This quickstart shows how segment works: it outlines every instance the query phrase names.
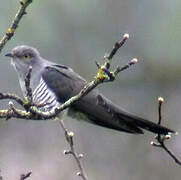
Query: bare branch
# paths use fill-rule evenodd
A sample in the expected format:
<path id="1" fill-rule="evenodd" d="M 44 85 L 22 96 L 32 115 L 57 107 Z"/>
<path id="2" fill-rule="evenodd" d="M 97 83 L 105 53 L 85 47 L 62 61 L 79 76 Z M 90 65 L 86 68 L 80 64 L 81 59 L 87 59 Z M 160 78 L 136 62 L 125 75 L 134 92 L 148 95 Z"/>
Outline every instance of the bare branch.
<path id="1" fill-rule="evenodd" d="M 84 168 L 83 167 L 80 159 L 83 157 L 83 154 L 77 154 L 74 147 L 74 143 L 73 138 L 74 134 L 73 132 L 69 132 L 65 127 L 63 121 L 64 120 L 61 120 L 59 121 L 61 126 L 63 130 L 67 141 L 70 147 L 70 150 L 64 150 L 64 154 L 66 155 L 71 154 L 75 160 L 79 169 L 79 172 L 77 172 L 77 175 L 81 177 L 83 180 L 87 180 L 87 177 L 84 171 Z"/>
<path id="2" fill-rule="evenodd" d="M 8 40 L 10 40 L 13 36 L 15 32 L 15 31 L 17 28 L 19 23 L 23 16 L 24 15 L 26 14 L 26 9 L 32 2 L 32 0 L 21 0 L 20 2 L 20 6 L 12 22 L 12 23 L 6 33 L 3 37 L 0 42 L 0 54 L 3 48 L 6 44 Z"/>
<path id="3" fill-rule="evenodd" d="M 16 108 L 14 108 L 14 111 L 6 110 L 8 109 L 2 110 L 0 110 L 0 118 L 9 118 L 7 119 L 13 118 L 24 119 L 29 120 L 33 120 L 33 117 L 31 113 L 29 112 L 24 111 Z"/>
<path id="4" fill-rule="evenodd" d="M 110 60 L 111 60 L 118 50 L 118 49 L 124 45 L 127 39 L 129 39 L 129 34 L 126 34 L 122 37 L 124 38 L 120 41 L 116 42 L 112 50 L 109 55 L 104 58 L 106 58 Z"/>
<path id="5" fill-rule="evenodd" d="M 32 173 L 31 171 L 25 174 L 23 174 L 20 176 L 20 180 L 24 180 L 30 177 Z"/>
<path id="6" fill-rule="evenodd" d="M 174 154 L 171 150 L 169 150 L 165 144 L 165 141 L 171 138 L 171 134 L 166 135 L 156 134 L 158 135 L 154 138 L 158 141 L 157 142 L 153 142 L 152 140 L 151 144 L 152 146 L 159 147 L 165 150 L 170 157 L 179 165 L 181 166 L 181 162 Z M 158 100 L 158 125 L 161 125 L 162 117 L 162 111 L 161 113 L 162 108 L 162 104 L 164 101 L 165 100 L 161 97 L 159 97 Z"/>
<path id="7" fill-rule="evenodd" d="M 0 93 L 0 100 L 4 100 L 7 99 L 16 101 L 17 103 L 23 107 L 24 107 L 24 105 L 25 103 L 23 99 L 14 94 L 6 93 Z"/>

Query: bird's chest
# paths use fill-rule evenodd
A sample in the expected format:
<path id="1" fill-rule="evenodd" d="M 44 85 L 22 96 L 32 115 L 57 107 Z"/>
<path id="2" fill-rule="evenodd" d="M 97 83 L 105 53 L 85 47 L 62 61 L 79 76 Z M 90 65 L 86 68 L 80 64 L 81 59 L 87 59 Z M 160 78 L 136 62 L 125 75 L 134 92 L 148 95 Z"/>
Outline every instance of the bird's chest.
<path id="1" fill-rule="evenodd" d="M 27 94 L 24 80 L 21 78 L 19 78 L 19 81 L 21 89 L 23 93 L 23 95 L 25 98 Z"/>
<path id="2" fill-rule="evenodd" d="M 55 94 L 47 85 L 45 81 L 41 78 L 40 79 L 40 80 L 38 84 L 34 89 L 32 94 L 33 102 L 43 110 L 45 111 L 50 110 L 54 107 L 59 106 L 60 104 L 57 100 L 57 98 Z"/>

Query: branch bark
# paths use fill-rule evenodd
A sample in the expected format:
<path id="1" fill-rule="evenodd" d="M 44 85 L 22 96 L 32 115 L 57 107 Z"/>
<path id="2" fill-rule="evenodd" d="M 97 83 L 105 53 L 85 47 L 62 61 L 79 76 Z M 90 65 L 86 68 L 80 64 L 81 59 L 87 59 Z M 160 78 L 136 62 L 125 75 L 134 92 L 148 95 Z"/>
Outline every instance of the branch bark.
<path id="1" fill-rule="evenodd" d="M 31 171 L 25 174 L 23 174 L 20 176 L 20 180 L 24 180 L 30 177 L 32 173 Z"/>
<path id="2" fill-rule="evenodd" d="M 155 142 L 151 141 L 151 145 L 157 147 L 162 148 L 175 162 L 177 164 L 180 166 L 181 166 L 181 162 L 174 154 L 170 149 L 169 151 L 169 148 L 165 145 L 165 141 L 171 138 L 171 135 L 167 134 L 169 135 L 165 135 L 157 134 L 155 137 L 155 138 L 157 142 Z M 164 101 L 165 100 L 161 97 L 159 97 L 158 100 L 158 124 L 161 125 L 162 119 L 162 105 Z"/>
<path id="3" fill-rule="evenodd" d="M 75 152 L 74 143 L 74 139 L 73 141 L 74 134 L 73 132 L 69 132 L 65 127 L 64 122 L 63 124 L 63 120 L 61 120 L 59 121 L 61 126 L 63 130 L 67 141 L 70 147 L 70 150 L 64 150 L 64 154 L 67 155 L 72 155 L 75 160 L 79 170 L 77 173 L 77 175 L 81 177 L 83 180 L 87 180 L 87 175 L 86 177 L 85 171 L 82 164 L 81 159 L 82 157 L 83 159 L 83 154 L 77 154 L 76 150 Z"/>
<path id="4" fill-rule="evenodd" d="M 8 41 L 9 40 L 12 38 L 17 28 L 19 23 L 23 16 L 24 15 L 28 13 L 26 13 L 26 9 L 32 2 L 32 0 L 21 0 L 20 2 L 20 6 L 12 22 L 12 23 L 3 37 L 0 42 L 0 54 L 3 48 L 6 44 Z"/>

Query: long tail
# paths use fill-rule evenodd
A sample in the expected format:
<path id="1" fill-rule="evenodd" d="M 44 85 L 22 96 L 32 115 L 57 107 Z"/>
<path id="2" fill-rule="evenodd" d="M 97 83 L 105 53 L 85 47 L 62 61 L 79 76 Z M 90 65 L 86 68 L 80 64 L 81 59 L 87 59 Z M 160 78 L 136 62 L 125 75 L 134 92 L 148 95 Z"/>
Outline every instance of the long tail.
<path id="1" fill-rule="evenodd" d="M 161 134 L 165 135 L 171 133 L 175 133 L 175 131 L 165 127 L 152 122 L 139 117 L 133 115 L 128 113 L 122 112 L 118 114 L 118 116 L 121 120 L 125 120 L 124 121 L 127 125 L 128 126 L 132 127 L 133 130 L 135 130 L 135 133 L 143 133 L 141 129 L 139 128 L 142 128 L 149 131 L 157 134 Z"/>
<path id="2" fill-rule="evenodd" d="M 139 134 L 143 133 L 142 129 L 144 129 L 157 134 L 161 134 L 165 135 L 169 133 L 175 133 L 175 131 L 159 125 L 155 123 L 136 116 L 128 112 L 127 112 L 116 105 L 114 104 L 103 96 L 99 95 L 98 98 L 98 102 L 99 106 L 96 106 L 97 111 L 102 111 L 101 116 L 99 116 L 99 118 L 101 117 L 102 121 L 95 121 L 95 123 L 103 126 L 106 127 L 118 130 L 123 131 L 130 133 L 135 133 Z M 111 113 L 111 116 L 109 116 L 109 120 L 106 120 L 106 115 L 105 117 L 106 112 L 110 115 Z M 99 108 L 102 107 L 103 109 Z"/>
<path id="3" fill-rule="evenodd" d="M 136 116 L 132 114 L 127 112 L 116 105 L 102 95 L 100 94 L 97 95 L 97 93 L 93 91 L 83 98 L 82 101 L 78 102 L 74 107 L 75 108 L 83 113 L 88 115 L 88 121 L 95 124 L 105 127 L 113 129 L 130 133 L 135 133 L 139 134 L 143 133 L 143 129 L 150 131 L 157 134 L 163 134 L 165 135 L 169 133 L 174 133 L 174 131 L 165 127 L 164 127 L 152 122 Z"/>

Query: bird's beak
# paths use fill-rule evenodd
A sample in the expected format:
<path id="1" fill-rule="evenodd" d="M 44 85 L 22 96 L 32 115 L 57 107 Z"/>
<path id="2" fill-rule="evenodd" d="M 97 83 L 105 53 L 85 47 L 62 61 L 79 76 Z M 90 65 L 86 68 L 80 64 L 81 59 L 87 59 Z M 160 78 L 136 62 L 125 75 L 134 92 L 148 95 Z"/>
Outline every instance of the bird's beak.
<path id="1" fill-rule="evenodd" d="M 11 57 L 12 59 L 13 55 L 12 53 L 8 53 L 4 55 L 7 57 Z"/>

